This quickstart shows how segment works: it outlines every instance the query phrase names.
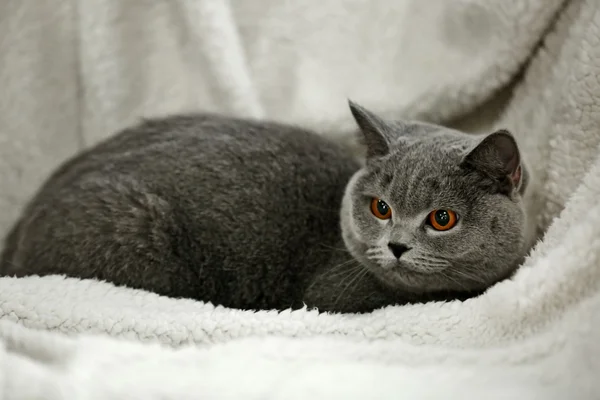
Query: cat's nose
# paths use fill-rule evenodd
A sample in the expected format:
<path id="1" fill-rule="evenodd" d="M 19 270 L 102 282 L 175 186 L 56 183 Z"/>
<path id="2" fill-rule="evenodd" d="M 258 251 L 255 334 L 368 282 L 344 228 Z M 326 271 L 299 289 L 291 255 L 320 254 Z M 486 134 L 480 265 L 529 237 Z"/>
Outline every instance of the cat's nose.
<path id="1" fill-rule="evenodd" d="M 412 249 L 404 244 L 399 243 L 395 243 L 390 242 L 388 245 L 394 256 L 399 259 L 405 252 Z"/>

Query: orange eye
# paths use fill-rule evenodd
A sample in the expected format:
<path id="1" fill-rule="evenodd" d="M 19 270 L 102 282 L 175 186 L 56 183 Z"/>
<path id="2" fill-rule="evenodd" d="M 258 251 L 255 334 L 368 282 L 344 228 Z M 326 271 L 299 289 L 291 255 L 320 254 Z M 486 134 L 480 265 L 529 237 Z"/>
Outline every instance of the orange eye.
<path id="1" fill-rule="evenodd" d="M 371 210 L 373 214 L 378 218 L 384 220 L 391 218 L 392 211 L 388 204 L 382 200 L 377 198 L 373 198 L 371 202 Z"/>
<path id="2" fill-rule="evenodd" d="M 452 228 L 456 225 L 457 220 L 457 216 L 455 212 L 451 210 L 447 209 L 440 209 L 434 210 L 428 215 L 428 220 L 431 226 L 436 230 L 440 231 L 444 231 L 448 230 Z"/>

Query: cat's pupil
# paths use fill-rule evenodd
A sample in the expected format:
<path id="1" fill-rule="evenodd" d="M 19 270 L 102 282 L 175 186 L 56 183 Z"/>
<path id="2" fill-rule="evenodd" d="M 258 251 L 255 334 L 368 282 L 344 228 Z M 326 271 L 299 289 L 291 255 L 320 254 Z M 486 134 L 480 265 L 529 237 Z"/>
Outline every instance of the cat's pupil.
<path id="1" fill-rule="evenodd" d="M 378 212 L 382 215 L 387 215 L 389 207 L 386 203 L 381 200 L 379 200 L 377 204 L 377 208 Z"/>
<path id="2" fill-rule="evenodd" d="M 450 219 L 450 217 L 449 213 L 445 210 L 438 210 L 435 215 L 435 220 L 441 227 L 445 226 L 449 223 Z"/>

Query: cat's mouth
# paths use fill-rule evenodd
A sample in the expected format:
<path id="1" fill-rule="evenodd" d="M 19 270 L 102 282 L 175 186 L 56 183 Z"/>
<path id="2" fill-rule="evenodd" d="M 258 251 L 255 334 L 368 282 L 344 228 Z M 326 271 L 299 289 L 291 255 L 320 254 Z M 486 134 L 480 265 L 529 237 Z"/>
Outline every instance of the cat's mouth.
<path id="1" fill-rule="evenodd" d="M 397 273 L 412 273 L 420 275 L 429 275 L 442 272 L 451 265 L 449 261 L 443 258 L 427 256 L 418 254 L 412 254 L 404 255 L 400 258 L 393 257 L 380 248 L 376 247 L 367 249 L 364 256 L 366 262 L 374 268 L 389 271 L 394 271 Z"/>
<path id="2" fill-rule="evenodd" d="M 399 273 L 407 272 L 421 275 L 425 276 L 434 274 L 442 272 L 443 270 L 447 268 L 447 265 L 434 265 L 419 263 L 410 262 L 406 262 L 398 261 L 393 269 L 397 269 Z"/>
<path id="3" fill-rule="evenodd" d="M 447 283 L 443 276 L 444 272 L 448 265 L 441 263 L 425 256 L 411 255 L 410 259 L 395 259 L 387 256 L 375 248 L 357 240 L 349 248 L 351 254 L 365 266 L 377 280 L 385 286 L 392 289 L 408 291 L 417 294 L 446 288 Z"/>

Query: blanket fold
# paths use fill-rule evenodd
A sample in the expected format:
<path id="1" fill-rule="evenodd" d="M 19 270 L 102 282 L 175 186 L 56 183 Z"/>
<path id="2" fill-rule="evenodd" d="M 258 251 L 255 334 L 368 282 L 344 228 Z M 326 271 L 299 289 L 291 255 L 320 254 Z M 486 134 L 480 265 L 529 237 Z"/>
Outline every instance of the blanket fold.
<path id="1" fill-rule="evenodd" d="M 355 3 L 353 7 L 340 0 L 325 0 L 318 9 L 304 4 L 271 0 L 244 2 L 211 1 L 159 3 L 63 0 L 51 10 L 25 1 L 0 3 L 0 48 L 6 61 L 0 68 L 0 127 L 0 227 L 5 233 L 15 213 L 49 169 L 68 155 L 142 116 L 199 109 L 292 122 L 337 133 L 352 127 L 345 101 L 349 96 L 384 115 L 442 121 L 463 116 L 458 122 L 481 132 L 506 127 L 515 134 L 533 176 L 526 200 L 530 230 L 543 234 L 515 276 L 474 299 L 384 308 L 365 315 L 328 315 L 306 310 L 249 312 L 218 307 L 190 300 L 171 299 L 106 283 L 60 277 L 0 278 L 0 383 L 4 389 L 0 398 L 17 399 L 43 394 L 50 399 L 133 398 L 361 398 L 470 398 L 595 399 L 600 391 L 596 375 L 600 367 L 600 123 L 600 4 L 594 0 L 519 0 L 486 2 L 433 0 L 425 5 L 420 1 Z M 490 114 L 481 108 L 500 89 L 507 95 L 504 105 Z"/>

